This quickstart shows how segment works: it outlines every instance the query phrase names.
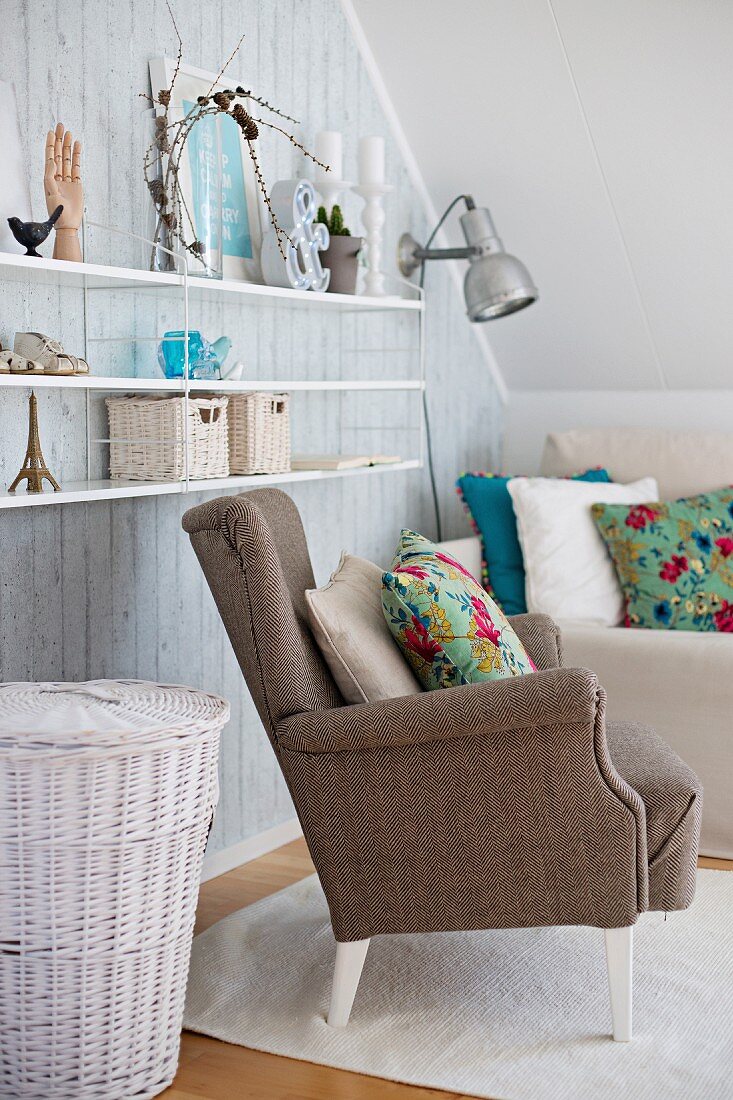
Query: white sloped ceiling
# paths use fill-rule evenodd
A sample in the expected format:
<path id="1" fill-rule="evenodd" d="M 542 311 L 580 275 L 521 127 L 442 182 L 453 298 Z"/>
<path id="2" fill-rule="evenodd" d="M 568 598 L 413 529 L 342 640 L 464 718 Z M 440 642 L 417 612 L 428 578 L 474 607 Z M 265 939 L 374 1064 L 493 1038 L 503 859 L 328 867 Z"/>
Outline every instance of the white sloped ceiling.
<path id="1" fill-rule="evenodd" d="M 487 326 L 487 335 L 509 389 L 733 389 L 733 0 L 400 0 L 353 0 L 355 9 L 436 208 L 441 211 L 458 191 L 472 191 L 478 204 L 489 205 L 506 247 L 525 261 L 542 293 L 539 304 Z M 459 243 L 455 221 L 449 235 Z"/>

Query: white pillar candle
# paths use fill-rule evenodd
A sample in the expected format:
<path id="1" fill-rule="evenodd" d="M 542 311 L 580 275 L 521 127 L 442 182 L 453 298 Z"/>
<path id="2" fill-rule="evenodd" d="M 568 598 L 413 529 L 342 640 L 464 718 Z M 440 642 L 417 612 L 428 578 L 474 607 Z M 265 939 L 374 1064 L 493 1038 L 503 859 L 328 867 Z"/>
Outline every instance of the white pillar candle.
<path id="1" fill-rule="evenodd" d="M 343 165 L 342 160 L 342 133 L 335 131 L 321 131 L 316 134 L 315 141 L 315 155 L 317 159 L 330 167 L 330 173 L 327 174 L 324 168 L 316 165 L 316 179 L 324 179 L 328 175 L 331 179 L 340 180 L 342 176 Z"/>
<path id="2" fill-rule="evenodd" d="M 365 136 L 360 139 L 358 153 L 359 181 L 361 185 L 383 184 L 385 176 L 385 146 L 384 139 L 380 136 Z"/>

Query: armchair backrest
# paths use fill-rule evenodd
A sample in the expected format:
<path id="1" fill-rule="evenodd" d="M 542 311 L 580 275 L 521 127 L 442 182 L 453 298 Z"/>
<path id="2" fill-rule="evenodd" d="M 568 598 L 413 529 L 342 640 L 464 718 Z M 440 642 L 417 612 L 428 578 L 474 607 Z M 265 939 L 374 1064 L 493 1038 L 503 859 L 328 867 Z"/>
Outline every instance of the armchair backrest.
<path id="1" fill-rule="evenodd" d="M 274 744 L 274 730 L 280 720 L 296 713 L 330 709 L 344 703 L 309 630 L 304 592 L 316 585 L 302 523 L 295 503 L 279 489 L 263 488 L 235 497 L 220 498 L 186 511 L 182 521 L 202 566 L 258 712 Z"/>

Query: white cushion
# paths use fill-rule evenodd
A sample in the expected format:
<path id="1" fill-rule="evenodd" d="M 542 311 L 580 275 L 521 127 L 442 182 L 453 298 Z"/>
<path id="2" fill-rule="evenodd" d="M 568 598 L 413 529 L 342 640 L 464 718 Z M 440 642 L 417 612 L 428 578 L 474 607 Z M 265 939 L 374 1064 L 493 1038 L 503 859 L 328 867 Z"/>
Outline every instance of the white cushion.
<path id="1" fill-rule="evenodd" d="M 592 622 L 613 626 L 621 622 L 623 614 L 623 598 L 613 565 L 592 518 L 590 508 L 593 503 L 638 503 L 658 499 L 657 483 L 652 477 L 627 485 L 536 478 L 517 478 L 509 481 L 508 486 L 517 520 L 517 527 L 526 570 L 525 592 L 528 611 L 548 614 L 556 619 Z"/>
<path id="2" fill-rule="evenodd" d="M 547 435 L 540 470 L 543 476 L 569 476 L 590 466 L 602 465 L 616 482 L 629 482 L 648 475 L 654 476 L 658 483 L 661 499 L 666 500 L 718 489 L 733 484 L 733 435 L 706 431 L 688 432 L 641 428 L 599 428 L 595 429 L 579 429 Z"/>
<path id="3" fill-rule="evenodd" d="M 336 571 L 325 586 L 305 593 L 311 630 L 346 703 L 372 702 L 418 693 L 422 689 L 403 657 L 391 634 L 382 609 L 382 570 L 370 561 L 343 553 Z"/>

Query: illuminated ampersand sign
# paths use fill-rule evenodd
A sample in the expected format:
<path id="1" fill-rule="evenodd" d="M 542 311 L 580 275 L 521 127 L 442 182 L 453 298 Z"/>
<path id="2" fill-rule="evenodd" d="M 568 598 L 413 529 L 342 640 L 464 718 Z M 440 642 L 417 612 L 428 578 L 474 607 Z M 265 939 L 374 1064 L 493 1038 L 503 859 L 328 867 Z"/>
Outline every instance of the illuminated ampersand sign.
<path id="1" fill-rule="evenodd" d="M 329 246 L 329 234 L 326 225 L 315 223 L 316 201 L 314 188 L 308 180 L 277 181 L 273 187 L 269 198 L 277 220 L 287 234 L 288 240 L 284 242 L 285 256 L 284 262 L 278 247 L 275 231 L 271 229 L 264 235 L 261 260 L 263 275 L 269 285 L 291 286 L 296 289 L 322 291 L 327 290 L 331 270 L 323 268 L 319 253 Z"/>

